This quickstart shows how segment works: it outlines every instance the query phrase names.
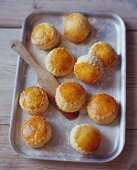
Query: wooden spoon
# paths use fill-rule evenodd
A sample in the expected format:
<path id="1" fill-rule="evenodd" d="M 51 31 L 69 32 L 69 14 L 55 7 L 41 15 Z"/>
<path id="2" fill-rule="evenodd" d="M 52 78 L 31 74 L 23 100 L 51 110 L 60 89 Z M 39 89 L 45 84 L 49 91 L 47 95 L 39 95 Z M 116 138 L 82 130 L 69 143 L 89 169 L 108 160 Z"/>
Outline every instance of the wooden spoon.
<path id="1" fill-rule="evenodd" d="M 45 89 L 47 93 L 52 104 L 68 119 L 72 120 L 76 118 L 79 114 L 79 112 L 75 112 L 71 113 L 64 112 L 57 107 L 55 100 L 55 95 L 56 89 L 59 85 L 59 84 L 55 77 L 46 70 L 44 69 L 38 64 L 37 63 L 25 47 L 19 40 L 13 40 L 11 43 L 11 48 L 19 54 L 21 58 L 35 70 L 37 77 L 37 81 L 40 86 L 44 89 Z"/>

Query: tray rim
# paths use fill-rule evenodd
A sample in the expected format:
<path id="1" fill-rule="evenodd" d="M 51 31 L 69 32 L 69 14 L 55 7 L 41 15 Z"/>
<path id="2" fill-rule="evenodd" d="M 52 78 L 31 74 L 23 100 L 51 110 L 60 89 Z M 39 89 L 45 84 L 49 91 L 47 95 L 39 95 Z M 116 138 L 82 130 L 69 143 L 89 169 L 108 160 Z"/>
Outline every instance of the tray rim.
<path id="1" fill-rule="evenodd" d="M 123 54 L 125 59 L 124 66 L 124 73 L 122 73 L 123 77 L 124 78 L 122 82 L 124 93 L 123 99 L 124 101 L 123 113 L 124 115 L 123 120 L 124 118 L 123 125 L 123 130 L 124 130 L 121 136 L 121 138 L 123 138 L 122 146 L 121 147 L 119 146 L 116 152 L 111 156 L 107 158 L 101 159 L 99 161 L 95 160 L 88 161 L 70 160 L 48 159 L 50 158 L 46 157 L 42 157 L 44 158 L 26 155 L 19 150 L 18 149 L 15 144 L 13 139 L 13 135 L 12 135 L 15 122 L 14 123 L 15 117 L 14 110 L 17 103 L 16 101 L 16 97 L 18 100 L 18 97 L 16 95 L 18 90 L 17 85 L 18 87 L 17 82 L 18 82 L 20 78 L 19 77 L 20 72 L 19 71 L 22 66 L 25 62 L 21 59 L 19 55 L 18 55 L 16 72 L 14 86 L 12 101 L 11 114 L 10 122 L 9 135 L 9 141 L 11 146 L 15 151 L 18 154 L 25 158 L 40 160 L 53 161 L 68 162 L 72 162 L 91 163 L 104 163 L 109 162 L 115 159 L 122 151 L 124 147 L 125 143 L 125 139 L 126 123 L 126 29 L 125 24 L 123 20 L 120 16 L 115 13 L 109 11 L 99 10 L 61 10 L 55 9 L 57 10 L 36 10 L 28 15 L 25 19 L 21 30 L 21 36 L 20 40 L 24 43 L 24 39 L 25 31 L 26 26 L 29 19 L 30 18 L 34 17 L 39 14 L 45 14 L 52 13 L 50 14 L 60 13 L 64 13 L 66 14 L 72 12 L 79 12 L 84 13 L 89 15 L 93 15 L 97 14 L 100 15 L 102 14 L 108 16 L 112 16 L 110 17 L 115 18 L 120 22 L 123 32 L 123 38 L 124 42 L 121 43 L 124 45 L 124 54 Z M 120 66 L 123 67 L 123 66 L 124 65 Z"/>

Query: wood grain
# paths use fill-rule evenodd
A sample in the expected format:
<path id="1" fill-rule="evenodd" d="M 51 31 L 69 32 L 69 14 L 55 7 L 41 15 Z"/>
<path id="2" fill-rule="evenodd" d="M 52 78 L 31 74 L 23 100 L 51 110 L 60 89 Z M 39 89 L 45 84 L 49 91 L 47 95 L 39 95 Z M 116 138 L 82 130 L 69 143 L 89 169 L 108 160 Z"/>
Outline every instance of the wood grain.
<path id="1" fill-rule="evenodd" d="M 137 170 L 137 106 L 137 63 L 137 0 L 114 0 L 116 1 L 108 0 L 95 0 L 81 0 L 77 1 L 71 0 L 67 1 L 61 0 L 51 0 L 53 1 L 45 0 L 24 0 L 20 1 L 14 0 L 1 0 L 0 3 L 0 149 L 0 170 L 25 170 L 23 169 L 32 170 L 77 170 L 91 170 L 89 169 L 106 170 L 110 169 Z M 8 137 L 10 114 L 11 106 L 14 83 L 15 76 L 16 64 L 17 60 L 15 56 L 16 55 L 10 48 L 10 40 L 20 37 L 20 29 L 15 29 L 16 28 L 20 28 L 26 16 L 31 12 L 37 9 L 44 9 L 55 10 L 52 6 L 56 6 L 56 10 L 61 10 L 61 9 L 68 10 L 84 9 L 85 10 L 101 10 L 110 11 L 114 12 L 123 17 L 126 23 L 127 29 L 127 114 L 127 120 L 126 143 L 125 148 L 119 157 L 113 161 L 109 163 L 101 164 L 90 164 L 72 163 L 44 161 L 26 159 L 16 154 L 10 146 Z M 1 29 L 2 27 L 7 29 Z M 8 29 L 13 27 L 14 29 Z"/>
<path id="2" fill-rule="evenodd" d="M 12 29 L 0 29 L 0 35 L 1 39 L 0 44 L 0 81 L 0 118 L 0 123 L 3 124 L 9 124 L 9 122 L 11 106 L 13 91 L 14 83 L 16 68 L 17 58 L 14 56 L 16 55 L 10 48 L 10 43 L 12 39 L 21 37 L 20 36 L 20 29 L 10 30 Z"/>
<path id="3" fill-rule="evenodd" d="M 3 170 L 18 170 L 16 169 L 23 170 L 25 169 L 30 170 L 38 170 L 36 169 L 43 170 L 77 170 L 89 170 L 94 169 L 101 170 L 114 169 L 112 170 L 118 169 L 122 169 L 124 170 L 129 169 L 132 167 L 137 168 L 137 158 L 136 160 L 137 154 L 137 130 L 127 130 L 126 137 L 126 142 L 125 147 L 123 151 L 120 156 L 113 161 L 108 163 L 102 164 L 89 163 L 85 164 L 79 163 L 69 163 L 53 161 L 44 161 L 34 160 L 22 158 L 22 157 L 17 155 L 9 145 L 8 136 L 7 137 L 9 126 L 7 125 L 3 125 L 5 126 L 0 126 L 0 134 L 1 138 L 0 143 L 0 169 Z M 132 169 L 135 170 L 137 169 Z"/>
<path id="4" fill-rule="evenodd" d="M 131 45 L 137 45 L 137 31 L 127 31 L 127 42 L 128 46 Z M 129 50 L 128 51 L 129 53 Z"/>
<path id="5" fill-rule="evenodd" d="M 21 29 L 0 29 L 0 35 L 1 39 L 0 44 L 0 49 L 4 49 L 0 51 L 0 77 L 1 77 L 0 81 L 1 87 L 0 94 L 0 106 L 1 110 L 3 110 L 1 114 L 0 115 L 0 123 L 3 124 L 9 124 L 10 112 L 11 107 L 12 97 L 14 82 L 16 66 L 16 62 L 17 60 L 15 56 L 17 54 L 11 50 L 10 47 L 10 41 L 15 38 L 19 38 Z M 129 30 L 127 38 L 127 42 L 130 44 L 127 47 L 127 129 L 137 129 L 137 109 L 136 105 L 137 101 L 137 66 L 136 68 L 137 58 L 136 56 L 137 52 L 137 45 L 135 41 L 136 41 L 137 36 L 136 32 L 130 32 Z M 132 36 L 136 40 L 131 41 Z"/>
<path id="6" fill-rule="evenodd" d="M 127 27 L 127 29 L 132 30 L 137 30 L 137 1 L 135 0 L 120 0 L 122 1 L 115 0 L 115 2 L 108 0 L 102 0 L 104 1 L 96 0 L 97 1 L 91 0 L 85 0 L 87 1 L 79 0 L 78 2 L 73 0 L 66 1 L 62 0 L 51 0 L 53 1 L 45 0 L 25 0 L 21 1 L 13 0 L 3 0 L 5 1 L 0 1 L 0 8 L 1 6 L 0 15 L 0 27 L 21 27 L 22 23 L 27 15 L 33 11 L 37 9 L 52 10 L 50 11 L 55 10 L 54 7 L 56 7 L 56 10 L 63 10 L 61 9 L 68 10 L 92 10 L 98 10 L 109 11 L 114 12 L 121 16 L 125 20 Z M 52 4 L 55 3 L 54 5 Z"/>

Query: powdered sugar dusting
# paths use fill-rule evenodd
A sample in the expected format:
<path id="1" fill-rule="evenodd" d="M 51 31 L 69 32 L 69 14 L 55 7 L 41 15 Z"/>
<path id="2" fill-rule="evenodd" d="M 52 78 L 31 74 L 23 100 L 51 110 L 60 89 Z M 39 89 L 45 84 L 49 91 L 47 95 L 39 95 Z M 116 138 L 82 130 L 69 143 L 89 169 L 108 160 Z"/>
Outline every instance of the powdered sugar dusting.
<path id="1" fill-rule="evenodd" d="M 93 161 L 96 159 L 102 159 L 112 154 L 116 149 L 117 144 L 118 146 L 120 131 L 119 132 L 120 127 L 119 118 L 116 119 L 112 124 L 105 126 L 99 125 L 90 120 L 87 114 L 86 105 L 80 110 L 80 115 L 76 120 L 70 121 L 64 118 L 51 104 L 45 116 L 47 120 L 52 126 L 53 134 L 51 141 L 43 147 L 39 149 L 33 149 L 26 145 L 21 139 L 20 134 L 21 125 L 29 116 L 20 109 L 18 110 L 16 126 L 14 136 L 14 141 L 17 148 L 20 152 L 29 157 L 40 159 L 60 160 L 75 161 L 82 161 L 86 162 Z M 121 47 L 119 43 L 120 36 L 120 32 L 118 28 L 119 25 L 115 22 L 114 18 L 106 18 L 106 16 L 93 15 L 88 17 L 91 25 L 91 32 L 87 39 L 83 43 L 77 44 L 72 43 L 67 40 L 63 35 L 63 19 L 61 15 L 48 14 L 50 15 L 43 15 L 39 17 L 32 23 L 33 27 L 38 24 L 44 22 L 48 22 L 56 26 L 58 30 L 62 36 L 59 46 L 64 47 L 70 50 L 76 59 L 80 56 L 88 54 L 88 52 L 92 44 L 99 41 L 106 41 L 111 44 L 113 48 L 117 51 L 119 59 L 121 52 Z M 94 126 L 100 130 L 102 134 L 102 140 L 100 148 L 97 152 L 90 156 L 83 156 L 76 151 L 70 146 L 69 139 L 70 132 L 73 127 L 78 124 L 82 124 L 83 123 L 90 124 Z M 105 71 L 100 81 L 93 85 L 88 85 L 76 79 L 73 71 L 66 76 L 62 78 L 58 78 L 59 82 L 71 81 L 75 81 L 80 83 L 85 88 L 88 95 L 87 100 L 89 99 L 91 95 L 98 93 L 107 93 L 111 95 L 119 102 L 121 102 L 121 95 L 120 91 L 121 75 L 120 64 L 117 62 L 115 66 L 111 69 Z M 47 55 L 47 51 L 40 50 L 32 45 L 30 41 L 30 35 L 28 35 L 28 41 L 26 45 L 33 56 L 42 67 L 45 68 L 44 59 Z M 37 85 L 35 72 L 30 67 L 26 67 L 26 70 L 24 78 L 24 88 L 31 86 Z"/>

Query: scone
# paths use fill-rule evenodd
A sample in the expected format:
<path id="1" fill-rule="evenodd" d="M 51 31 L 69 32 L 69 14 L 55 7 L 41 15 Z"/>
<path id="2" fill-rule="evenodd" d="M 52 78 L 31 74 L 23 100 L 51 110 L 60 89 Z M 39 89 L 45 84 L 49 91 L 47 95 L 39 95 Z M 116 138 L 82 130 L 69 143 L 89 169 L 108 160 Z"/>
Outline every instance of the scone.
<path id="1" fill-rule="evenodd" d="M 94 56 L 90 57 L 89 55 L 86 55 L 79 57 L 77 61 L 74 66 L 74 73 L 77 78 L 84 82 L 88 84 L 92 84 L 98 81 L 101 77 L 103 70 L 103 66 L 102 61 L 98 58 Z"/>
<path id="2" fill-rule="evenodd" d="M 101 141 L 101 132 L 100 134 L 99 130 L 92 126 L 87 124 L 82 124 L 80 125 L 76 125 L 72 130 L 70 134 L 70 143 L 74 149 L 75 149 L 82 154 L 88 155 L 94 152 L 99 148 Z"/>
<path id="3" fill-rule="evenodd" d="M 73 13 L 69 14 L 65 19 L 64 26 L 64 34 L 71 42 L 78 43 L 83 41 L 88 35 L 90 31 L 90 25 L 87 19 L 83 14 L 77 13 Z"/>
<path id="4" fill-rule="evenodd" d="M 92 96 L 89 101 L 87 105 L 87 111 L 90 118 L 95 122 L 99 124 L 101 124 L 105 125 L 110 123 L 116 118 L 118 110 L 118 107 L 116 101 L 112 96 L 105 94 L 98 94 L 93 96 Z"/>
<path id="5" fill-rule="evenodd" d="M 94 56 L 96 56 L 102 61 L 105 68 L 111 68 L 116 62 L 117 55 L 115 50 L 107 43 L 102 41 L 103 42 L 99 41 L 101 42 L 98 42 L 94 44 L 93 45 L 89 51 L 89 55 Z"/>
<path id="6" fill-rule="evenodd" d="M 38 25 L 33 29 L 31 36 L 31 40 L 32 44 L 36 46 L 41 49 L 46 50 L 52 49 L 57 45 L 59 41 L 59 37 L 60 37 L 58 32 L 56 28 L 52 25 L 48 23 L 42 23 Z"/>
<path id="7" fill-rule="evenodd" d="M 46 122 L 46 120 L 42 117 L 37 116 L 35 117 L 31 117 L 27 120 L 26 120 L 21 129 L 21 136 L 24 142 L 26 143 L 33 148 L 39 148 L 45 145 L 51 138 L 52 134 L 52 130 L 50 124 Z"/>
<path id="8" fill-rule="evenodd" d="M 75 112 L 77 111 L 82 107 L 86 100 L 86 93 L 84 89 L 79 83 L 73 82 L 66 82 L 64 83 L 63 83 L 57 87 L 56 91 L 55 98 L 56 103 L 59 108 L 60 109 L 65 112 Z"/>
<path id="9" fill-rule="evenodd" d="M 35 87 L 30 87 L 25 89 L 21 94 L 19 101 L 20 105 L 23 110 L 29 114 L 34 116 L 38 115 L 42 115 L 48 108 L 49 103 L 48 98 L 46 91 L 39 87 L 37 87 L 33 86 Z"/>
<path id="10" fill-rule="evenodd" d="M 68 49 L 62 48 L 56 48 L 52 50 L 49 53 L 45 58 L 45 65 L 47 70 L 55 76 L 59 77 L 60 76 L 64 76 L 68 74 L 72 70 L 74 63 L 74 58 L 70 51 L 66 50 Z"/>

